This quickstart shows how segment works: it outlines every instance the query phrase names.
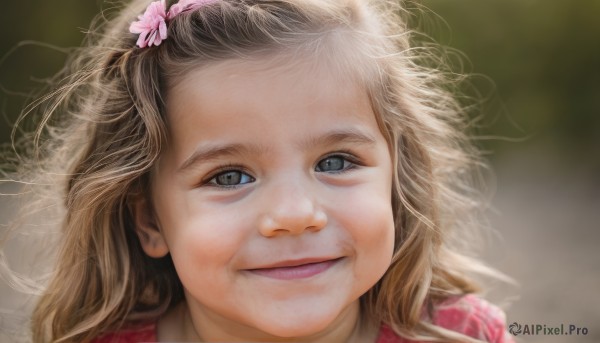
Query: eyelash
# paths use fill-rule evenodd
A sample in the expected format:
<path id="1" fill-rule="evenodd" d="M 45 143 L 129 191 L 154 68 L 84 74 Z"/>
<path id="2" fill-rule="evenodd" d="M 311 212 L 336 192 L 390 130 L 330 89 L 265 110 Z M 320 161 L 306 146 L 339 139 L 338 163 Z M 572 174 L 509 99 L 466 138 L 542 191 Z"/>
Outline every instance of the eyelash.
<path id="1" fill-rule="evenodd" d="M 212 172 L 201 182 L 201 186 L 206 186 L 229 189 L 234 189 L 245 185 L 247 183 L 242 183 L 234 185 L 221 185 L 211 182 L 221 175 L 230 172 L 239 172 L 247 175 L 252 179 L 251 183 L 255 181 L 255 178 L 250 175 L 243 166 L 232 164 L 228 164 L 217 168 L 217 169 Z M 342 150 L 320 157 L 313 168 L 316 169 L 319 163 L 326 159 L 330 158 L 339 157 L 350 165 L 340 170 L 330 171 L 316 171 L 320 173 L 337 174 L 341 174 L 350 170 L 352 170 L 362 165 L 358 158 L 350 152 Z"/>
<path id="2" fill-rule="evenodd" d="M 228 164 L 219 167 L 211 173 L 201 182 L 201 186 L 207 186 L 219 188 L 232 189 L 240 187 L 247 183 L 243 183 L 234 185 L 220 185 L 216 183 L 212 183 L 212 181 L 222 174 L 230 172 L 239 172 L 243 174 L 249 175 L 253 180 L 252 182 L 256 179 L 250 175 L 243 166 L 232 164 Z"/>
<path id="3" fill-rule="evenodd" d="M 349 163 L 350 165 L 340 170 L 325 172 L 327 171 L 323 171 L 323 173 L 336 174 L 341 174 L 348 171 L 356 168 L 362 165 L 359 159 L 353 154 L 347 151 L 344 150 L 326 155 L 320 158 L 319 159 L 316 164 L 315 169 L 319 163 L 324 160 L 329 158 L 340 157 L 345 161 Z"/>

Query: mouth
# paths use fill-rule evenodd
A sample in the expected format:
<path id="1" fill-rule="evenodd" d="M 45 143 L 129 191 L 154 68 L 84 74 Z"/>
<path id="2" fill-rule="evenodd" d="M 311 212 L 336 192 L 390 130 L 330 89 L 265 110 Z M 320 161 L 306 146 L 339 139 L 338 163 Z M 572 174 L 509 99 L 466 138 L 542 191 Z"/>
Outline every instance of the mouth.
<path id="1" fill-rule="evenodd" d="M 281 262 L 265 267 L 246 270 L 249 272 L 261 276 L 274 279 L 285 280 L 304 279 L 323 273 L 341 261 L 343 257 L 330 259 L 307 259 Z"/>

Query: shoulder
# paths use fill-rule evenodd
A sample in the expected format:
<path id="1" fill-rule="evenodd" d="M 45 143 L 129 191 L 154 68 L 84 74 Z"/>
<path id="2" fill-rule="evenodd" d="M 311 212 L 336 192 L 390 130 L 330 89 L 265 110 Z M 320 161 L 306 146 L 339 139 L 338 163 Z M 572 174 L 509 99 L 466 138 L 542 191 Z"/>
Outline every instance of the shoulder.
<path id="1" fill-rule="evenodd" d="M 152 342 L 156 342 L 156 323 L 146 323 L 148 324 L 132 325 L 118 331 L 107 333 L 94 339 L 91 343 L 135 343 L 142 342 L 147 343 Z"/>
<path id="2" fill-rule="evenodd" d="M 496 306 L 475 295 L 463 295 L 449 298 L 439 303 L 435 306 L 431 320 L 436 325 L 452 331 L 458 332 L 470 337 L 486 342 L 495 343 L 514 343 L 514 339 L 509 334 L 506 329 L 504 312 Z M 382 325 L 378 337 L 377 343 L 419 343 L 414 341 L 402 338 L 394 333 L 393 330 L 386 325 Z"/>
<path id="3" fill-rule="evenodd" d="M 505 326 L 506 320 L 504 312 L 498 307 L 475 295 L 470 294 L 468 295 L 453 297 L 447 299 L 439 304 L 434 311 L 433 323 L 450 330 L 462 333 L 468 336 L 488 342 L 500 343 L 513 342 L 512 338 L 508 333 Z"/>

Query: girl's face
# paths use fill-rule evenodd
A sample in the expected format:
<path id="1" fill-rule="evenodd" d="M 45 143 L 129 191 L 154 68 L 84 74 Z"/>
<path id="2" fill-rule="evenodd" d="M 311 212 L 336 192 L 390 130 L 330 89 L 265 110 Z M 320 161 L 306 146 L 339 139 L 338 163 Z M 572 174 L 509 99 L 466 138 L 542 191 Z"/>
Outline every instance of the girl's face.
<path id="1" fill-rule="evenodd" d="M 394 241 L 394 227 L 391 203 L 392 165 L 387 144 L 379 129 L 366 92 L 353 82 L 316 63 L 303 62 L 276 67 L 274 63 L 233 60 L 192 71 L 173 84 L 166 97 L 171 142 L 154 174 L 152 195 L 156 222 L 137 225 L 158 239 L 141 239 L 145 251 L 154 257 L 170 253 L 184 288 L 189 309 L 197 326 L 213 325 L 230 334 L 266 340 L 270 337 L 307 337 L 327 330 L 358 313 L 358 299 L 380 279 L 390 264 Z"/>

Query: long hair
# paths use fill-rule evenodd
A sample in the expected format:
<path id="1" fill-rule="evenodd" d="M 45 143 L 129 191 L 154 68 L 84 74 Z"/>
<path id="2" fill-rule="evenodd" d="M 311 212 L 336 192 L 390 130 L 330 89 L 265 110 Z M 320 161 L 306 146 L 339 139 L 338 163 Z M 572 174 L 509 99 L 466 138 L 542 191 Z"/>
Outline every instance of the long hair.
<path id="1" fill-rule="evenodd" d="M 475 292 L 478 288 L 469 276 L 484 268 L 457 246 L 476 224 L 477 194 L 474 174 L 480 159 L 464 132 L 467 125 L 464 111 L 452 90 L 452 82 L 440 68 L 446 62 L 426 49 L 415 45 L 415 33 L 407 27 L 409 13 L 395 0 L 220 0 L 179 15 L 169 23 L 167 39 L 159 46 L 139 49 L 127 28 L 151 1 L 135 0 L 99 24 L 84 46 L 74 55 L 55 90 L 32 106 L 42 108 L 43 115 L 34 137 L 30 162 L 22 162 L 23 168 L 34 166 L 50 176 L 58 184 L 64 209 L 62 239 L 54 273 L 34 311 L 31 324 L 34 342 L 85 342 L 106 331 L 118 329 L 123 323 L 155 319 L 183 299 L 182 289 L 169 256 L 155 260 L 145 255 L 135 234 L 130 205 L 134 197 L 149 196 L 151 171 L 169 141 L 164 100 L 165 89 L 190 69 L 227 59 L 257 58 L 285 53 L 289 56 L 318 56 L 365 85 L 381 130 L 391 148 L 394 165 L 392 199 L 395 224 L 395 245 L 392 263 L 382 279 L 360 299 L 362 315 L 375 323 L 384 322 L 400 335 L 414 339 L 450 342 L 476 342 L 467 337 L 434 325 L 422 313 L 449 296 Z"/>

